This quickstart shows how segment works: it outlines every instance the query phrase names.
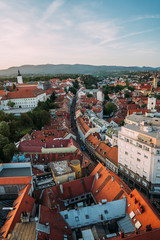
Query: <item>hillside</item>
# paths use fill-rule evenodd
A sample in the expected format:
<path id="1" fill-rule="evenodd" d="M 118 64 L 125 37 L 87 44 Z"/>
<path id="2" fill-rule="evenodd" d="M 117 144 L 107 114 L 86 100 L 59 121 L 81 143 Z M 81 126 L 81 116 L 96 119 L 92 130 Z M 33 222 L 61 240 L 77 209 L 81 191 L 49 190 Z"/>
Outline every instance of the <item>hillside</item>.
<path id="1" fill-rule="evenodd" d="M 117 71 L 155 71 L 160 70 L 160 67 L 156 68 L 148 67 L 139 67 L 133 66 L 129 67 L 119 66 L 97 66 L 89 65 L 77 64 L 73 65 L 67 64 L 61 64 L 57 65 L 49 64 L 45 64 L 43 65 L 26 65 L 13 67 L 7 68 L 9 69 L 0 70 L 0 76 L 16 76 L 19 69 L 22 74 L 25 75 L 41 75 L 60 74 L 94 74 L 98 72 Z"/>

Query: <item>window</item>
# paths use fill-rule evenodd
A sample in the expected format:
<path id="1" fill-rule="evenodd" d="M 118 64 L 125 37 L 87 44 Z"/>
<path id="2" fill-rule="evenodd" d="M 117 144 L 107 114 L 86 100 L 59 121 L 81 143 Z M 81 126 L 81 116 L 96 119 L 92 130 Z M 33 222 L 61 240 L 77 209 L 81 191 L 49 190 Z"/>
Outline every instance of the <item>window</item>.
<path id="1" fill-rule="evenodd" d="M 125 167 L 128 168 L 128 166 L 129 165 L 125 164 Z"/>
<path id="2" fill-rule="evenodd" d="M 146 179 L 148 178 L 144 175 L 143 174 L 143 179 L 147 180 Z"/>
<path id="3" fill-rule="evenodd" d="M 99 151 L 103 150 L 101 149 L 100 147 Z"/>
<path id="4" fill-rule="evenodd" d="M 79 221 L 79 217 L 77 215 L 75 218 L 76 223 L 77 222 Z"/>
<path id="5" fill-rule="evenodd" d="M 125 155 L 128 155 L 128 152 L 125 152 Z"/>
<path id="6" fill-rule="evenodd" d="M 160 154 L 160 150 L 157 150 L 157 154 Z"/>
<path id="7" fill-rule="evenodd" d="M 141 161 L 138 157 L 137 160 L 139 163 Z"/>
<path id="8" fill-rule="evenodd" d="M 136 153 L 139 155 L 141 155 L 141 153 L 139 152 Z"/>
<path id="9" fill-rule="evenodd" d="M 104 210 L 104 213 L 107 214 L 109 212 L 106 210 Z"/>
<path id="10" fill-rule="evenodd" d="M 66 219 L 68 219 L 68 214 L 65 214 L 64 217 Z"/>
<path id="11" fill-rule="evenodd" d="M 157 162 L 160 163 L 160 159 L 158 159 Z"/>
<path id="12" fill-rule="evenodd" d="M 142 145 L 138 143 L 137 142 L 137 146 L 140 148 L 142 148 Z"/>
<path id="13" fill-rule="evenodd" d="M 85 215 L 86 219 L 89 219 L 89 215 Z"/>
<path id="14" fill-rule="evenodd" d="M 136 181 L 140 182 L 140 178 L 136 176 L 135 180 L 136 178 Z"/>
<path id="15" fill-rule="evenodd" d="M 149 148 L 145 146 L 144 145 L 144 150 L 149 151 Z"/>
<path id="16" fill-rule="evenodd" d="M 144 157 L 147 158 L 148 158 L 148 156 L 144 154 Z"/>

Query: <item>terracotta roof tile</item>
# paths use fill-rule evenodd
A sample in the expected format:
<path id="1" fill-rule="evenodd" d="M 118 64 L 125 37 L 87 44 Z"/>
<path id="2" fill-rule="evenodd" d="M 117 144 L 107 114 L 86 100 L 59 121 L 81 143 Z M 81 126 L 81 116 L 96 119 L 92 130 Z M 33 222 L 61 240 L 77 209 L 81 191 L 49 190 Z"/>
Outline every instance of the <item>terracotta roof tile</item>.
<path id="1" fill-rule="evenodd" d="M 35 201 L 33 198 L 28 195 L 29 189 L 30 191 L 31 186 L 29 183 L 24 189 L 20 190 L 19 195 L 18 193 L 18 198 L 14 201 L 13 205 L 14 209 L 9 212 L 7 216 L 7 219 L 5 223 L 1 229 L 0 232 L 1 233 L 3 237 L 7 237 L 8 233 L 10 233 L 13 229 L 16 223 L 20 221 L 20 217 L 22 212 L 26 211 L 27 213 L 31 213 L 34 205 Z"/>
<path id="2" fill-rule="evenodd" d="M 134 219 L 136 219 L 136 221 L 140 221 L 141 225 L 140 230 L 145 230 L 147 225 L 151 224 L 152 228 L 160 228 L 160 217 L 149 200 L 141 193 L 134 189 L 131 193 L 127 198 L 127 202 L 128 206 L 127 209 L 127 213 L 129 214 L 133 211 L 135 215 L 132 219 L 133 224 L 135 224 Z"/>

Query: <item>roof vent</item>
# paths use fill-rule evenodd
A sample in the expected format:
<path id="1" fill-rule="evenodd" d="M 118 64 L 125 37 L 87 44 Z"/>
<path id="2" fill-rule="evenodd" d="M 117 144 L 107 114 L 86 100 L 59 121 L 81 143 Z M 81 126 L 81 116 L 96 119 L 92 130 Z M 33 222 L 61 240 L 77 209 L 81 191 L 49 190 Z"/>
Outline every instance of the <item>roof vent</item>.
<path id="1" fill-rule="evenodd" d="M 147 225 L 146 226 L 146 231 L 152 231 L 152 229 L 151 224 Z"/>
<path id="2" fill-rule="evenodd" d="M 100 175 L 97 171 L 96 175 L 96 179 L 99 179 Z"/>

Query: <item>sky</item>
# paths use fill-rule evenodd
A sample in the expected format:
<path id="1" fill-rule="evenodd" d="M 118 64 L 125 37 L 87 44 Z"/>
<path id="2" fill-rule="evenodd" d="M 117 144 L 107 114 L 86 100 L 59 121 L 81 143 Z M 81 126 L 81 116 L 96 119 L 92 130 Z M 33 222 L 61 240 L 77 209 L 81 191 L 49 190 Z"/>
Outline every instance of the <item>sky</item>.
<path id="1" fill-rule="evenodd" d="M 160 0 L 64 0 L 0 0 L 0 69 L 5 69 L 12 66 L 18 66 L 30 64 L 79 64 L 102 65 L 139 66 L 145 66 L 160 67 Z"/>

